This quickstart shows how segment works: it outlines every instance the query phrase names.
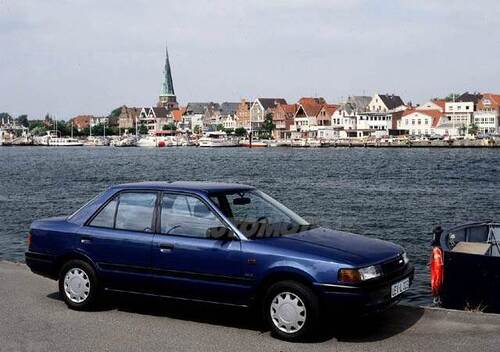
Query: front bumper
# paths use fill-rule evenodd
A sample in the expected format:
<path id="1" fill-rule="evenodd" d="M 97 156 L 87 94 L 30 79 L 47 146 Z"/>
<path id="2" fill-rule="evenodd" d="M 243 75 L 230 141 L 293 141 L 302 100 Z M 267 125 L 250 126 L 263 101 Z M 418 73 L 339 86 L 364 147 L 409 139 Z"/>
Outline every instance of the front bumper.
<path id="1" fill-rule="evenodd" d="M 323 303 L 329 307 L 338 310 L 349 310 L 349 312 L 367 313 L 381 311 L 386 309 L 400 300 L 404 293 L 392 298 L 391 297 L 391 287 L 393 284 L 403 280 L 409 278 L 411 286 L 414 276 L 414 267 L 409 263 L 402 272 L 396 275 L 371 282 L 364 283 L 358 286 L 343 285 L 316 283 L 314 285 L 320 296 Z"/>
<path id="2" fill-rule="evenodd" d="M 40 275 L 46 277 L 53 279 L 57 279 L 56 261 L 56 257 L 48 254 L 27 251 L 25 254 L 25 260 L 27 265 L 31 270 L 32 272 Z"/>

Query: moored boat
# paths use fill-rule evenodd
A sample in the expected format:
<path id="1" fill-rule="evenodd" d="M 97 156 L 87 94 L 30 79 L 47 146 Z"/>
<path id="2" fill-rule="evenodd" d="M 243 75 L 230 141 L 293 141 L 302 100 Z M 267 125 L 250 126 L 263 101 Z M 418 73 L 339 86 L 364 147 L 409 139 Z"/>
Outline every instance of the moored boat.
<path id="1" fill-rule="evenodd" d="M 440 226 L 434 230 L 433 249 L 431 260 L 431 284 L 435 298 L 443 307 L 450 308 L 493 311 L 500 312 L 500 222 L 486 221 L 457 226 L 444 231 Z"/>
<path id="2" fill-rule="evenodd" d="M 238 143 L 243 147 L 247 147 L 258 148 L 267 147 L 268 145 L 269 144 L 265 142 L 258 139 L 252 139 L 251 141 L 248 139 L 243 139 Z"/>
<path id="3" fill-rule="evenodd" d="M 208 132 L 203 135 L 198 141 L 200 147 L 236 147 L 240 146 L 238 140 L 233 138 L 228 137 L 226 133 L 221 131 L 216 131 L 212 132 Z"/>
<path id="4" fill-rule="evenodd" d="M 59 133 L 59 131 L 48 131 L 47 134 L 39 139 L 38 143 L 42 145 L 49 146 L 62 146 L 66 147 L 75 146 L 83 146 L 83 142 L 75 138 L 69 137 L 61 137 Z"/>

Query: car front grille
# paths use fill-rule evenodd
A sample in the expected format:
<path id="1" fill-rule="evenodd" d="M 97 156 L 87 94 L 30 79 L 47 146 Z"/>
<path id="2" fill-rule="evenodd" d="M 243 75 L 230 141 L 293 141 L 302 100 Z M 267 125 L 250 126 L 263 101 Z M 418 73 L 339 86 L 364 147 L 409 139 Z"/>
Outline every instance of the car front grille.
<path id="1" fill-rule="evenodd" d="M 384 275 L 385 276 L 391 276 L 396 275 L 400 273 L 404 270 L 405 266 L 404 260 L 402 256 L 403 255 L 401 255 L 396 258 L 381 265 Z"/>

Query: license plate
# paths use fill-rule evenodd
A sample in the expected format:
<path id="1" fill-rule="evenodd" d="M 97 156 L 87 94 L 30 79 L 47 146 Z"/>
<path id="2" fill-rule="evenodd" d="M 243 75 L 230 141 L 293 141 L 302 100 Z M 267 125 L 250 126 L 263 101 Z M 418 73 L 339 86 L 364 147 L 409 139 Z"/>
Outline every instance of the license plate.
<path id="1" fill-rule="evenodd" d="M 396 283 L 391 286 L 391 298 L 393 298 L 408 290 L 410 286 L 410 282 L 409 278 L 407 278 L 403 280 Z"/>

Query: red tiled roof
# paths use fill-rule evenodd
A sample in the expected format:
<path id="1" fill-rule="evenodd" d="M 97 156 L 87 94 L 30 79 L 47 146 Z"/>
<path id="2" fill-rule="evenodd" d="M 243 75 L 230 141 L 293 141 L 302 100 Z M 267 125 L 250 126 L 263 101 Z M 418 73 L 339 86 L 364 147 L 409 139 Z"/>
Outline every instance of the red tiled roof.
<path id="1" fill-rule="evenodd" d="M 432 102 L 437 105 L 444 110 L 443 111 L 445 110 L 445 106 L 446 100 L 445 99 L 435 98 L 436 99 L 432 99 Z"/>
<path id="2" fill-rule="evenodd" d="M 323 107 L 329 116 L 331 117 L 336 110 L 338 109 L 338 105 L 332 104 L 325 104 Z"/>
<path id="3" fill-rule="evenodd" d="M 182 120 L 182 116 L 183 114 L 182 109 L 176 109 L 171 111 L 173 118 L 174 122 L 180 122 Z"/>
<path id="4" fill-rule="evenodd" d="M 500 94 L 487 93 L 483 93 L 483 98 L 488 98 L 492 103 L 492 107 L 494 108 L 498 108 L 500 105 Z"/>

